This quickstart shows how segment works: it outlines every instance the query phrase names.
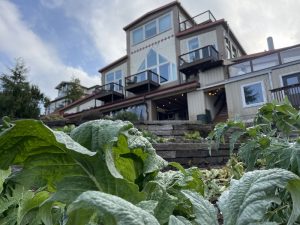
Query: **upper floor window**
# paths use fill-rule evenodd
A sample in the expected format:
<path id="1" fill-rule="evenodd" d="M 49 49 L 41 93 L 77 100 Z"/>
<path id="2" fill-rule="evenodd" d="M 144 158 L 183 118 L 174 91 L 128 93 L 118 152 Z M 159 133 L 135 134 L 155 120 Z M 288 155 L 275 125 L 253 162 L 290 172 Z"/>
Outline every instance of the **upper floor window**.
<path id="1" fill-rule="evenodd" d="M 106 77 L 105 82 L 105 84 L 114 83 L 118 84 L 119 85 L 114 85 L 110 86 L 112 87 L 116 90 L 114 91 L 122 90 L 122 71 L 120 70 L 116 70 L 118 71 L 108 73 L 107 75 L 106 73 L 105 79 Z"/>
<path id="2" fill-rule="evenodd" d="M 146 24 L 132 31 L 132 44 L 134 45 L 139 43 L 158 34 L 166 31 L 172 28 L 171 13 L 169 13 L 167 14 L 162 16 L 154 20 L 153 20 Z"/>
<path id="3" fill-rule="evenodd" d="M 190 62 L 192 62 L 196 60 L 200 59 L 199 51 L 192 51 L 197 49 L 199 48 L 199 44 L 198 37 L 195 37 L 189 40 L 188 41 L 188 49 L 190 53 L 189 54 Z"/>
<path id="4" fill-rule="evenodd" d="M 171 14 L 168 14 L 160 18 L 159 19 L 159 32 L 163 32 L 169 30 L 171 27 Z"/>
<path id="5" fill-rule="evenodd" d="M 156 21 L 153 21 L 145 25 L 145 37 L 146 39 L 156 35 L 157 33 L 156 25 Z"/>
<path id="6" fill-rule="evenodd" d="M 134 45 L 135 44 L 143 41 L 143 27 L 141 27 L 137 29 L 132 32 L 132 37 Z"/>

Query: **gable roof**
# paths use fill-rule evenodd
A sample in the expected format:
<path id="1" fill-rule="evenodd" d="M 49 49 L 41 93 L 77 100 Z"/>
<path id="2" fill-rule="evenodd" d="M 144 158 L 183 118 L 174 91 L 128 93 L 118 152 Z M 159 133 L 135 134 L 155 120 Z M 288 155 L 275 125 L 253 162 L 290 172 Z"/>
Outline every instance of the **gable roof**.
<path id="1" fill-rule="evenodd" d="M 99 73 L 103 73 L 105 71 L 118 64 L 126 60 L 127 60 L 128 56 L 126 55 L 116 60 L 102 68 L 98 70 Z"/>
<path id="2" fill-rule="evenodd" d="M 138 23 L 152 15 L 158 13 L 174 6 L 178 6 L 186 15 L 190 17 L 189 13 L 182 7 L 180 2 L 176 1 L 174 1 L 167 4 L 150 11 L 141 16 L 129 24 L 124 27 L 123 30 L 126 31 Z"/>

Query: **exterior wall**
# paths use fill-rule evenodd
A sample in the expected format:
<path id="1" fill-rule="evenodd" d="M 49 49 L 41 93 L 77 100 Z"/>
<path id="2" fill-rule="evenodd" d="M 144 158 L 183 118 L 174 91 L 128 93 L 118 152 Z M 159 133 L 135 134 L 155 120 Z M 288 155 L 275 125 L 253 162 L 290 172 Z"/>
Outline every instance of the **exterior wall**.
<path id="1" fill-rule="evenodd" d="M 130 71 L 131 75 L 137 73 L 139 67 L 143 61 L 146 57 L 150 49 L 152 49 L 167 59 L 170 63 L 175 63 L 173 64 L 177 65 L 177 60 L 176 56 L 175 45 L 174 31 L 175 30 L 171 29 L 145 41 L 130 48 L 132 49 L 130 57 Z"/>
<path id="2" fill-rule="evenodd" d="M 106 74 L 120 70 L 122 71 L 122 79 L 123 77 L 122 84 L 124 87 L 125 83 L 125 78 L 127 75 L 127 62 L 123 62 L 123 63 L 117 65 L 102 73 L 101 78 L 101 84 L 103 85 L 107 84 L 105 82 L 105 78 Z"/>
<path id="3" fill-rule="evenodd" d="M 276 69 L 272 70 L 272 78 L 273 88 L 278 88 L 283 86 L 282 80 L 282 76 L 283 76 L 295 73 L 300 72 L 300 64 L 295 64 L 297 65 L 292 65 Z"/>
<path id="4" fill-rule="evenodd" d="M 89 101 L 82 104 L 74 105 L 75 106 L 65 111 L 64 113 L 68 114 L 75 113 L 85 110 L 95 107 L 95 99 L 93 99 Z M 97 100 L 96 101 L 96 107 L 102 105 L 101 101 Z"/>
<path id="5" fill-rule="evenodd" d="M 52 102 L 51 103 L 47 110 L 46 109 L 47 113 L 48 114 L 52 113 L 59 108 L 61 108 L 65 106 L 66 105 L 65 100 L 65 98 L 62 98 L 62 99 L 55 101 L 55 100 Z"/>
<path id="6" fill-rule="evenodd" d="M 215 28 L 214 30 L 207 32 L 206 30 L 204 34 L 203 31 L 200 33 L 193 34 L 192 36 L 189 36 L 184 39 L 180 40 L 180 53 L 183 54 L 189 52 L 188 45 L 188 40 L 192 39 L 190 38 L 198 37 L 199 43 L 199 48 L 204 47 L 208 45 L 215 45 L 216 50 L 220 51 L 219 50 L 219 45 L 217 39 L 217 34 Z"/>
<path id="7" fill-rule="evenodd" d="M 204 92 L 201 90 L 200 90 L 192 92 L 188 93 L 187 92 L 188 110 L 189 116 L 189 120 L 197 120 L 197 115 L 201 114 L 205 114 L 205 105 Z"/>
<path id="8" fill-rule="evenodd" d="M 224 68 L 221 66 L 219 67 L 204 71 L 205 72 L 199 72 L 199 80 L 201 87 L 204 87 L 210 84 L 217 83 L 215 82 L 223 81 L 225 77 L 225 75 Z"/>
<path id="9" fill-rule="evenodd" d="M 271 95 L 269 91 L 271 89 L 270 86 L 270 81 L 268 77 L 268 74 L 263 74 L 260 76 L 234 82 L 225 85 L 226 97 L 228 110 L 228 114 L 229 118 L 233 118 L 237 117 L 245 120 L 252 119 L 254 119 L 253 118 L 257 111 L 261 106 L 244 107 L 243 104 L 243 97 L 241 87 L 243 85 L 252 83 L 262 81 L 265 95 L 266 99 L 264 100 L 267 102 L 271 101 Z"/>

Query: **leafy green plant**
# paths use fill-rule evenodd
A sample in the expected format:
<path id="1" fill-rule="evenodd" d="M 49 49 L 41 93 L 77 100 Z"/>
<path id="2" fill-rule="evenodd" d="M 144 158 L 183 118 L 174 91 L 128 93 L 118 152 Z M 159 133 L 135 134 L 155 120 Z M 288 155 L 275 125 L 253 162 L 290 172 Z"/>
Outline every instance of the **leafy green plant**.
<path id="1" fill-rule="evenodd" d="M 39 121 L 31 120 L 19 120 L 5 128 L 0 134 L 0 169 L 5 171 L 1 173 L 0 185 L 2 189 L 0 199 L 7 203 L 7 207 L 1 202 L 0 207 L 0 219 L 7 224 L 33 225 L 40 224 L 46 225 L 121 224 L 197 224 L 205 225 L 218 224 L 218 209 L 203 197 L 206 188 L 202 179 L 203 173 L 200 169 L 194 167 L 185 169 L 178 163 L 168 163 L 158 156 L 149 141 L 129 122 L 102 120 L 90 121 L 72 130 L 70 136 L 60 131 L 54 131 L 47 127 Z M 222 194 L 218 202 L 225 224 L 261 224 L 278 220 L 269 214 L 274 212 L 274 205 L 280 205 L 280 190 L 286 190 L 294 204 L 284 223 L 289 225 L 296 221 L 300 213 L 299 207 L 300 197 L 297 191 L 300 184 L 298 176 L 291 172 L 281 169 L 276 169 L 256 171 L 245 173 L 241 178 L 240 164 L 233 160 L 227 170 L 232 174 L 227 176 L 241 179 L 231 181 L 227 191 Z M 167 164 L 177 170 L 163 171 Z M 18 170 L 11 173 L 8 168 L 18 166 Z"/>
<path id="2" fill-rule="evenodd" d="M 277 105 L 274 103 L 268 103 L 260 108 L 254 120 L 253 126 L 249 127 L 242 121 L 229 121 L 225 123 L 221 123 L 216 126 L 209 136 L 211 143 L 211 147 L 214 146 L 218 148 L 220 143 L 225 143 L 226 136 L 229 136 L 230 151 L 233 151 L 235 144 L 239 143 L 240 145 L 238 151 L 239 156 L 246 164 L 248 170 L 252 170 L 260 166 L 265 166 L 269 168 L 279 167 L 291 170 L 299 175 L 299 166 L 297 162 L 295 153 L 299 147 L 300 112 L 292 107 L 289 103 L 285 103 L 282 105 Z M 293 134 L 292 139 L 290 136 Z"/>
<path id="3" fill-rule="evenodd" d="M 117 113 L 113 116 L 113 120 L 120 120 L 124 121 L 137 122 L 139 119 L 137 115 L 137 114 L 134 113 L 129 111 L 121 111 Z"/>
<path id="4" fill-rule="evenodd" d="M 39 195 L 42 191 L 48 194 L 47 198 L 31 209 L 25 211 L 22 221 L 27 221 L 30 215 L 34 215 L 46 224 L 59 224 L 54 222 L 55 215 L 53 210 L 58 208 L 61 213 L 61 218 L 67 216 L 67 224 L 73 224 L 73 214 L 79 206 L 75 203 L 84 199 L 94 190 L 95 199 L 110 196 L 116 196 L 138 207 L 147 209 L 151 208 L 160 223 L 167 223 L 170 215 L 176 212 L 187 216 L 191 204 L 180 195 L 180 189 L 188 188 L 197 192 L 202 192 L 201 180 L 196 168 L 187 170 L 158 172 L 168 164 L 156 154 L 152 146 L 146 138 L 128 122 L 101 120 L 88 122 L 74 129 L 69 136 L 62 131 L 53 131 L 38 121 L 30 120 L 19 120 L 0 134 L 0 151 L 2 156 L 0 160 L 0 169 L 6 169 L 13 165 L 19 165 L 22 169 L 9 177 L 7 182 L 15 182 L 21 184 L 24 190 L 30 190 L 34 196 Z M 84 214 L 85 210 L 81 209 L 83 221 L 96 221 L 107 222 L 99 213 L 97 206 L 93 214 Z M 92 203 L 84 200 L 80 207 Z M 161 210 L 168 204 L 167 210 Z M 108 195 L 99 195 L 104 192 Z"/>
<path id="5" fill-rule="evenodd" d="M 198 131 L 195 131 L 191 132 L 184 132 L 184 139 L 189 140 L 199 140 L 201 139 L 200 132 Z"/>

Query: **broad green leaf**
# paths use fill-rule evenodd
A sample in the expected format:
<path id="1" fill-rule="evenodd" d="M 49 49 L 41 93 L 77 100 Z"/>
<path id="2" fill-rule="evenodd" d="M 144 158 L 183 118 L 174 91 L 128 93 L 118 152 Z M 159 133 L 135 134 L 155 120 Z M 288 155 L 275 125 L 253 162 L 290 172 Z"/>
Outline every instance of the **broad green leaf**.
<path id="1" fill-rule="evenodd" d="M 187 190 L 183 190 L 182 193 L 189 199 L 192 204 L 194 213 L 196 218 L 195 217 L 195 222 L 200 225 L 218 225 L 217 215 L 217 211 L 213 205 L 208 201 L 206 200 L 200 195 L 198 193 Z"/>
<path id="2" fill-rule="evenodd" d="M 119 197 L 104 193 L 95 191 L 88 191 L 83 193 L 69 206 L 67 210 L 68 218 L 67 225 L 78 225 L 87 224 L 86 222 L 90 221 L 91 217 L 95 216 L 96 217 L 105 224 L 116 225 L 114 224 L 123 225 L 159 225 L 158 221 L 156 220 L 154 216 L 142 209 L 130 203 Z M 81 217 L 82 218 L 78 218 L 79 212 Z"/>
<path id="3" fill-rule="evenodd" d="M 18 210 L 18 214 L 17 218 L 18 224 L 22 224 L 22 221 L 23 219 L 31 210 L 36 209 L 41 205 L 41 203 L 45 201 L 49 196 L 49 192 L 43 191 L 42 191 L 35 194 L 32 191 L 32 194 L 25 196 L 24 197 L 20 203 L 19 206 Z"/>
<path id="4" fill-rule="evenodd" d="M 87 148 L 100 153 L 100 155 L 104 155 L 107 166 L 112 175 L 118 178 L 124 178 L 132 182 L 142 175 L 159 170 L 166 166 L 166 162 L 159 156 L 156 153 L 150 142 L 136 129 L 133 126 L 130 122 L 103 120 L 98 120 L 94 121 L 88 122 L 78 127 L 71 132 L 71 137 L 76 141 Z"/>
<path id="5" fill-rule="evenodd" d="M 97 190 L 113 194 L 124 198 L 135 203 L 144 199 L 143 194 L 139 192 L 139 186 L 127 180 L 114 178 L 107 167 L 105 161 L 98 153 L 90 151 L 76 142 L 63 132 L 59 132 L 53 131 L 38 121 L 30 120 L 19 120 L 13 127 L 6 130 L 0 135 L 0 154 L 4 156 L 0 158 L 0 168 L 5 169 L 10 165 L 18 164 L 24 167 L 15 178 L 24 185 L 29 182 L 28 187 L 34 185 L 38 187 L 47 185 L 48 191 L 56 193 L 51 197 L 51 201 L 59 201 L 69 204 L 81 193 L 88 190 Z M 26 178 L 31 177 L 31 179 Z"/>
<path id="6" fill-rule="evenodd" d="M 189 214 L 190 210 L 190 202 L 186 200 L 186 199 L 181 192 L 181 190 L 192 190 L 199 193 L 204 194 L 204 184 L 201 178 L 201 173 L 198 168 L 194 167 L 188 169 L 184 169 L 179 167 L 183 171 L 173 171 L 159 172 L 153 180 L 148 182 L 143 190 L 147 195 L 147 200 L 154 200 L 158 202 L 158 204 L 154 211 L 154 214 L 161 224 L 168 222 L 169 216 L 173 214 L 173 211 L 178 211 Z M 172 165 L 179 166 L 174 164 Z"/>
<path id="7" fill-rule="evenodd" d="M 192 225 L 192 223 L 185 218 L 180 216 L 176 217 L 172 215 L 171 215 L 169 219 L 169 221 L 168 225 Z"/>
<path id="8" fill-rule="evenodd" d="M 290 180 L 287 185 L 287 189 L 290 193 L 293 201 L 293 210 L 288 222 L 288 225 L 292 225 L 299 217 L 300 213 L 300 180 L 298 179 L 292 179 L 294 180 Z"/>
<path id="9" fill-rule="evenodd" d="M 0 195 L 3 189 L 3 184 L 6 179 L 11 174 L 11 170 L 10 168 L 6 170 L 0 170 Z"/>
<path id="10" fill-rule="evenodd" d="M 223 215 L 224 221 L 224 225 L 233 225 L 231 224 L 239 225 L 258 224 L 264 222 L 263 219 L 268 208 L 272 203 L 279 204 L 280 200 L 275 196 L 276 188 L 285 188 L 290 180 L 299 179 L 296 175 L 286 170 L 280 169 L 271 169 L 269 170 L 258 170 L 246 173 L 244 175 L 240 180 L 236 180 L 231 183 L 229 190 L 224 192 L 221 196 L 218 203 L 220 209 Z"/>

